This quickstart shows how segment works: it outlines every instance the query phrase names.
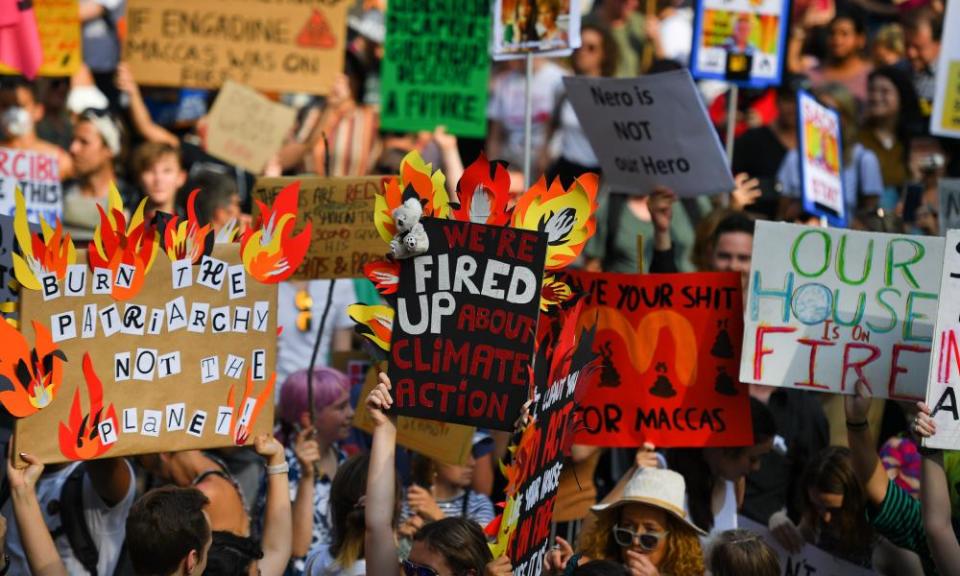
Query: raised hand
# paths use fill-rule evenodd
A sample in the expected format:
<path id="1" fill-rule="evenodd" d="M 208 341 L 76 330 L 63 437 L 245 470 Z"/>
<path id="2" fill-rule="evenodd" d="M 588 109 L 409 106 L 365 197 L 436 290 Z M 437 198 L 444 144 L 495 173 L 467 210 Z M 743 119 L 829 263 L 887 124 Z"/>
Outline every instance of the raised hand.
<path id="1" fill-rule="evenodd" d="M 392 406 L 393 400 L 391 394 L 392 386 L 388 376 L 382 372 L 379 375 L 379 381 L 376 387 L 371 391 L 366 400 L 366 407 L 375 425 L 379 426 L 390 422 L 390 418 L 383 412 Z"/>

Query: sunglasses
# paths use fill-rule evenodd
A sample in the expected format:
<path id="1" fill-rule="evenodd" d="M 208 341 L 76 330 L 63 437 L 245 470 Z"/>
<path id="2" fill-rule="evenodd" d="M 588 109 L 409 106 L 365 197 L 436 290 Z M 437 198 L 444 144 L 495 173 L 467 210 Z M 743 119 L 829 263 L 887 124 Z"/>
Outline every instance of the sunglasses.
<path id="1" fill-rule="evenodd" d="M 636 544 L 643 550 L 649 552 L 655 550 L 663 539 L 667 536 L 668 531 L 658 532 L 647 532 L 639 533 L 631 529 L 622 527 L 615 525 L 613 529 L 614 538 L 618 545 L 625 548 Z"/>
<path id="2" fill-rule="evenodd" d="M 408 560 L 403 560 L 401 565 L 404 576 L 438 576 L 438 572 L 432 568 L 414 563 Z"/>
<path id="3" fill-rule="evenodd" d="M 310 332 L 312 325 L 312 316 L 313 300 L 309 293 L 305 290 L 299 290 L 295 297 L 295 304 L 299 312 L 296 319 L 296 327 L 302 332 Z"/>

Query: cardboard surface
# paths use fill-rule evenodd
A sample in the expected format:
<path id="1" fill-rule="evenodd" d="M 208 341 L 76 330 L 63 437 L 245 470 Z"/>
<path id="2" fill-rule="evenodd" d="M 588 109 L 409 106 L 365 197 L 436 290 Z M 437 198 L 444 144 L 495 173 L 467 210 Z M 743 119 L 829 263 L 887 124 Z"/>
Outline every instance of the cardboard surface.
<path id="1" fill-rule="evenodd" d="M 210 111 L 206 145 L 207 153 L 255 174 L 261 173 L 267 163 L 279 150 L 296 119 L 296 110 L 268 99 L 255 90 L 228 80 L 221 89 Z"/>

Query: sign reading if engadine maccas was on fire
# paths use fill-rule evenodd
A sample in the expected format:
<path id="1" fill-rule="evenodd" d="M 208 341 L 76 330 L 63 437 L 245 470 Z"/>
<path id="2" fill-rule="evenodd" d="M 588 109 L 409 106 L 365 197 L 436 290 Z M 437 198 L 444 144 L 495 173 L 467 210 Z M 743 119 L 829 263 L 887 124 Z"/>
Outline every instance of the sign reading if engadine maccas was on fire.
<path id="1" fill-rule="evenodd" d="M 638 195 L 648 194 L 657 186 L 667 186 L 683 198 L 730 192 L 735 187 L 720 141 L 688 71 L 680 70 L 629 79 L 566 77 L 564 81 L 570 101 L 602 167 L 605 181 L 617 192 Z"/>
<path id="2" fill-rule="evenodd" d="M 395 414 L 510 431 L 513 427 L 529 394 L 530 370 L 540 306 L 540 293 L 547 247 L 546 235 L 540 232 L 454 221 L 426 218 L 422 221 L 430 242 L 428 253 L 401 261 L 395 320 L 393 326 L 388 373 L 394 385 Z"/>
<path id="3" fill-rule="evenodd" d="M 854 394 L 857 382 L 863 380 L 874 397 L 913 401 L 924 399 L 937 310 L 944 243 L 942 238 L 864 232 L 759 221 L 755 230 L 739 379 L 744 382 L 846 394 Z"/>

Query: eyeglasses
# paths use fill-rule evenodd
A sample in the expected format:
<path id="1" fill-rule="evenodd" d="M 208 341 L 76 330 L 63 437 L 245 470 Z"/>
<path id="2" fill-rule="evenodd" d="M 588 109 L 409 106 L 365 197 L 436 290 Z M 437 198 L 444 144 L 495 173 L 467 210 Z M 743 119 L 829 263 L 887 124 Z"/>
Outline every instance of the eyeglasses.
<path id="1" fill-rule="evenodd" d="M 313 300 L 309 293 L 305 290 L 299 290 L 295 297 L 295 304 L 299 312 L 296 319 L 296 327 L 302 332 L 310 332 L 312 325 L 312 316 Z"/>
<path id="2" fill-rule="evenodd" d="M 656 532 L 647 532 L 639 533 L 629 528 L 625 528 L 615 525 L 613 529 L 614 538 L 619 546 L 624 547 L 629 547 L 636 544 L 645 551 L 649 552 L 655 550 L 663 539 L 668 535 L 668 531 Z"/>
<path id="3" fill-rule="evenodd" d="M 401 565 L 404 576 L 439 576 L 438 572 L 432 568 L 414 563 L 408 560 L 403 560 Z"/>

